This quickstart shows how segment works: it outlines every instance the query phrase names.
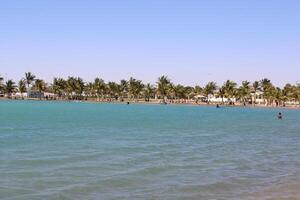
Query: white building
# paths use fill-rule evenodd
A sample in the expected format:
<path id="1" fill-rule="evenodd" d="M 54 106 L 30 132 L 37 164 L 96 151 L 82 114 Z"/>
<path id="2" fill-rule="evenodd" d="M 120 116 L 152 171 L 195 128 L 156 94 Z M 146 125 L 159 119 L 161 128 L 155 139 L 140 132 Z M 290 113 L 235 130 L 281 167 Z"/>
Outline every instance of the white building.
<path id="1" fill-rule="evenodd" d="M 27 93 L 22 93 L 18 92 L 14 94 L 13 93 L 12 97 L 19 98 L 27 98 Z"/>
<path id="2" fill-rule="evenodd" d="M 252 102 L 256 101 L 254 102 L 257 104 L 261 104 L 265 103 L 265 98 L 264 100 L 263 95 L 264 93 L 260 91 L 255 92 L 257 93 L 252 92 L 251 94 Z"/>
<path id="3" fill-rule="evenodd" d="M 223 97 L 225 98 L 218 97 L 215 95 L 212 94 L 208 95 L 208 102 L 217 103 L 223 103 L 221 102 L 227 103 L 231 102 L 235 103 L 236 102 L 236 98 L 227 98 Z"/>

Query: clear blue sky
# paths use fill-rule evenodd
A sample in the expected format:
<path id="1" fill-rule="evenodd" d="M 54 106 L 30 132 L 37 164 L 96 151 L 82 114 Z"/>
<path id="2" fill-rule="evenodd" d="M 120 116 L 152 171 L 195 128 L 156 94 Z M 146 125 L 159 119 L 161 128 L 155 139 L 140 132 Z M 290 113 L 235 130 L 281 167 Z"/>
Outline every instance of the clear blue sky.
<path id="1" fill-rule="evenodd" d="M 80 76 L 87 80 L 91 80 L 96 76 L 115 81 L 132 76 L 154 83 L 159 75 L 166 74 L 174 81 L 185 84 L 204 84 L 210 80 L 216 80 L 219 84 L 228 79 L 232 79 L 238 82 L 245 79 L 252 81 L 266 77 L 272 79 L 276 84 L 281 85 L 285 82 L 295 83 L 300 80 L 300 0 L 294 0 L 121 0 L 1 0 L 0 7 L 0 74 L 10 78 L 17 79 L 21 78 L 25 71 L 32 71 L 39 77 L 51 82 L 53 76 L 65 77 L 69 75 Z"/>

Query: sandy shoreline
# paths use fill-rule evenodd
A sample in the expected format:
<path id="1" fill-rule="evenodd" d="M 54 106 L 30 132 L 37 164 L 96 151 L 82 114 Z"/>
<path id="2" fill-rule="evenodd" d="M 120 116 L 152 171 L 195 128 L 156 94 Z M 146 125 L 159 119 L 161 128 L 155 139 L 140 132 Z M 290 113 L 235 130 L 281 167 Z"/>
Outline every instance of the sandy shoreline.
<path id="1" fill-rule="evenodd" d="M 32 99 L 13 99 L 5 98 L 1 97 L 0 100 L 17 101 L 42 101 L 63 102 L 79 102 L 98 103 L 102 103 L 123 104 L 148 104 L 157 105 L 164 104 L 159 100 L 152 100 L 148 101 L 140 100 L 135 101 L 131 100 L 126 100 L 122 101 L 112 100 L 111 101 L 107 100 L 100 100 L 100 101 L 88 99 L 89 100 L 75 100 L 55 99 L 57 100 L 36 99 L 30 98 Z M 253 105 L 249 104 L 245 106 L 238 103 L 234 105 L 223 104 L 223 105 L 218 103 L 213 103 L 197 102 L 199 103 L 193 102 L 167 102 L 167 104 L 172 105 L 180 105 L 201 106 L 211 106 L 215 107 L 218 104 L 222 107 L 235 107 L 256 108 L 269 108 L 276 109 L 274 108 L 281 109 L 300 109 L 300 105 L 294 105 L 278 106 L 259 104 Z"/>

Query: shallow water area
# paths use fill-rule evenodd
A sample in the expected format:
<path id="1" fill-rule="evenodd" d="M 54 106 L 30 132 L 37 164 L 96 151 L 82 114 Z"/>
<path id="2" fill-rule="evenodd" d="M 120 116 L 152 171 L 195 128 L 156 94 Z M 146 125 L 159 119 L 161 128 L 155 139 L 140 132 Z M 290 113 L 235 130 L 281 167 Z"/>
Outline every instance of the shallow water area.
<path id="1" fill-rule="evenodd" d="M 269 199 L 300 199 L 299 189 L 300 177 L 300 110 L 226 107 L 221 109 L 207 106 L 120 104 L 31 101 L 0 101 L 0 200 L 47 199 Z M 277 120 L 277 112 L 283 112 L 283 120 Z"/>

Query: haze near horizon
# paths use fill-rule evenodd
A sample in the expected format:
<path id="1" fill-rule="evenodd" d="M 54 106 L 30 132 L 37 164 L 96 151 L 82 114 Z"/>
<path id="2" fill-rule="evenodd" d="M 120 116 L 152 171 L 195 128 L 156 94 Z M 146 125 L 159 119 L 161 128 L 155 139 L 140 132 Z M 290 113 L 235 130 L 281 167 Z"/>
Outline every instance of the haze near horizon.
<path id="1" fill-rule="evenodd" d="M 220 84 L 229 78 L 238 82 L 245 80 L 254 81 L 267 77 L 280 86 L 288 82 L 295 84 L 300 80 L 299 54 L 300 50 L 300 2 L 295 0 L 279 1 L 280 0 L 253 1 L 197 1 L 193 0 L 183 1 L 170 0 L 156 1 L 137 1 L 133 0 L 125 1 L 118 0 L 106 1 L 89 0 L 85 1 L 52 0 L 38 1 L 34 0 L 22 1 L 13 0 L 0 3 L 0 23 L 1 27 L 0 36 L 0 75 L 17 80 L 23 76 L 25 71 L 30 71 L 34 73 L 40 78 L 50 81 L 55 77 L 79 76 L 89 81 L 96 77 L 100 77 L 106 80 L 116 81 L 133 76 L 146 82 L 155 82 L 158 76 L 165 74 L 169 76 L 174 82 L 192 85 L 198 84 L 202 85 L 209 81 L 213 80 Z"/>

